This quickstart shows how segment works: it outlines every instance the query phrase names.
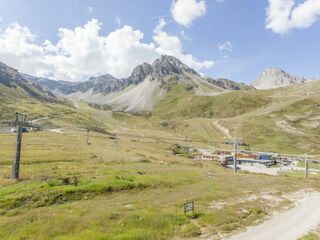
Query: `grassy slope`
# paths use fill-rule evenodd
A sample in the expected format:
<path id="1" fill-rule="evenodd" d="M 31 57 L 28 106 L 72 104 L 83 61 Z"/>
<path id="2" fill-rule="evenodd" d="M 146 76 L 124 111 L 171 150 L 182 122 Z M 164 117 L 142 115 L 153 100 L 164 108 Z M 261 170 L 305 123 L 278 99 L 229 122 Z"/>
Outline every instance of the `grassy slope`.
<path id="1" fill-rule="evenodd" d="M 140 116 L 132 116 L 115 113 L 113 117 L 111 112 L 95 111 L 84 103 L 80 102 L 81 110 L 76 109 L 67 105 L 40 102 L 33 99 L 27 98 L 11 89 L 0 86 L 0 100 L 2 101 L 0 113 L 1 119 L 12 119 L 14 112 L 17 111 L 28 114 L 30 119 L 51 116 L 55 118 L 40 122 L 57 126 L 74 126 L 87 127 L 98 130 L 118 128 L 121 124 L 121 118 L 133 123 L 128 128 L 134 128 L 143 124 L 149 127 L 163 130 L 171 133 L 180 134 L 182 138 L 191 139 L 217 147 L 227 147 L 220 144 L 226 135 L 212 123 L 217 121 L 227 129 L 231 135 L 242 136 L 251 148 L 263 151 L 286 152 L 301 154 L 314 149 L 316 153 L 320 153 L 319 141 L 319 117 L 320 90 L 316 82 L 273 90 L 257 91 L 241 91 L 225 93 L 214 96 L 194 96 L 195 89 L 182 82 L 178 83 L 173 81 L 166 87 L 170 89 L 164 98 L 160 99 L 154 108 L 154 112 L 152 118 L 145 118 L 149 113 L 145 113 Z M 164 120 L 170 122 L 168 127 L 162 128 L 159 123 Z M 318 126 L 313 126 L 315 122 Z"/>
<path id="2" fill-rule="evenodd" d="M 305 84 L 297 85 L 286 88 L 282 88 L 273 90 L 261 91 L 261 94 L 268 96 L 272 98 L 272 102 L 271 106 L 254 111 L 250 113 L 223 120 L 223 125 L 229 128 L 233 134 L 245 137 L 246 141 L 254 148 L 269 151 L 275 151 L 285 153 L 289 153 L 302 154 L 311 150 L 318 154 L 320 153 L 319 141 L 320 125 L 320 93 L 319 82 L 313 82 Z"/>
<path id="3" fill-rule="evenodd" d="M 0 83 L 0 121 L 13 121 L 15 117 L 15 112 L 19 112 L 28 116 L 28 120 L 45 118 L 37 122 L 39 124 L 45 128 L 50 127 L 78 127 L 87 128 L 98 131 L 109 129 L 109 127 L 105 118 L 100 119 L 94 116 L 91 111 L 86 110 L 89 108 L 87 104 L 82 104 L 84 110 L 77 110 L 72 103 L 60 98 L 59 103 L 55 103 L 46 101 L 41 101 L 23 94 L 23 90 L 14 88 L 8 88 Z M 102 112 L 98 113 L 102 115 Z"/>
<path id="4" fill-rule="evenodd" d="M 164 118 L 182 117 L 183 118 L 205 117 L 212 118 L 223 118 L 235 116 L 256 109 L 256 108 L 268 105 L 271 101 L 268 97 L 261 96 L 258 92 L 252 91 L 240 91 L 221 94 L 214 96 L 195 96 L 194 90 L 188 90 L 186 84 L 181 83 L 172 86 L 170 90 L 163 99 L 159 100 L 154 109 L 154 113 Z"/>
<path id="5" fill-rule="evenodd" d="M 311 150 L 318 154 L 320 153 L 319 139 L 320 127 L 320 92 L 319 81 L 271 90 L 255 91 L 241 91 L 226 93 L 215 96 L 194 96 L 194 90 L 187 90 L 185 85 L 181 83 L 173 86 L 166 96 L 156 104 L 153 116 L 169 120 L 174 127 L 174 130 L 181 132 L 188 138 L 207 141 L 211 145 L 216 146 L 216 142 L 220 142 L 226 135 L 214 126 L 213 122 L 217 121 L 229 131 L 231 135 L 243 137 L 252 149 L 263 151 L 271 151 L 283 153 L 302 154 Z M 186 124 L 185 119 L 189 119 L 190 124 Z"/>
<path id="6" fill-rule="evenodd" d="M 73 109 L 67 105 L 66 101 L 61 100 L 61 103 L 54 103 L 43 101 L 38 100 L 34 98 L 29 97 L 24 93 L 23 89 L 17 88 L 10 88 L 0 83 L 0 100 L 1 104 L 0 113 L 0 120 L 11 120 L 15 112 L 17 111 L 28 115 L 30 119 L 41 117 L 45 117 L 59 113 L 62 114 L 67 114 L 73 111 Z"/>
<path id="7" fill-rule="evenodd" d="M 64 126 L 99 127 L 117 134 L 118 147 L 114 147 L 115 142 L 109 135 L 91 132 L 90 145 L 85 144 L 86 134 L 85 130 L 70 128 L 63 134 L 41 132 L 24 134 L 21 173 L 22 181 L 14 182 L 10 180 L 11 164 L 13 158 L 15 135 L 0 135 L 0 230 L 0 239 L 92 239 L 164 239 L 197 236 L 200 228 L 183 215 L 183 202 L 190 200 L 196 200 L 197 223 L 214 233 L 228 233 L 248 225 L 257 223 L 276 208 L 283 208 L 259 196 L 268 193 L 278 195 L 307 187 L 316 187 L 319 176 L 313 174 L 307 182 L 303 178 L 303 172 L 274 177 L 243 173 L 234 176 L 231 171 L 207 163 L 199 164 L 187 158 L 169 153 L 170 146 L 175 143 L 192 147 L 207 148 L 208 146 L 221 147 L 224 134 L 212 123 L 217 120 L 232 132 L 242 131 L 253 147 L 296 151 L 295 141 L 278 129 L 274 122 L 287 115 L 300 115 L 313 110 L 317 103 L 317 97 L 312 95 L 303 95 L 298 99 L 294 88 L 263 91 L 256 106 L 246 103 L 243 99 L 256 99 L 257 93 L 247 91 L 210 97 L 193 96 L 193 90 L 188 90 L 182 85 L 174 85 L 168 97 L 164 99 L 162 107 L 158 105 L 152 117 L 145 114 L 134 116 L 124 113 L 113 113 L 90 108 L 87 103 L 79 102 L 80 110 L 63 105 L 55 105 L 36 102 L 29 103 L 21 100 L 20 104 L 10 103 L 11 109 L 24 108 L 31 116 L 49 116 L 48 112 L 56 116 L 48 120 L 51 125 Z M 222 208 L 209 208 L 213 201 L 231 203 Z M 206 115 L 212 110 L 214 118 L 198 118 L 202 107 Z M 296 103 L 304 98 L 313 100 L 310 105 Z M 249 195 L 258 195 L 257 200 L 238 201 L 244 199 Z M 311 111 L 307 120 L 318 116 L 316 111 Z M 167 121 L 168 126 L 161 126 L 161 121 Z M 70 111 L 69 115 L 60 113 L 64 111 Z M 184 113 L 189 109 L 187 120 Z M 221 96 L 231 96 L 228 100 Z M 9 94 L 5 99 L 11 101 Z M 265 137 L 265 142 L 258 142 Z M 309 90 L 303 89 L 300 94 Z M 239 107 L 244 108 L 237 113 Z"/>
<path id="8" fill-rule="evenodd" d="M 14 147 L 15 135 L 0 135 L 0 221 L 0 239 L 167 239 L 173 237 L 191 237 L 199 234 L 199 228 L 191 222 L 189 218 L 183 216 L 183 202 L 193 200 L 196 204 L 196 221 L 213 233 L 228 233 L 261 220 L 276 208 L 282 209 L 283 205 L 278 205 L 258 196 L 268 194 L 279 196 L 306 187 L 315 187 L 319 176 L 313 175 L 307 183 L 301 174 L 273 177 L 262 175 L 242 173 L 235 176 L 231 171 L 208 163 L 198 164 L 192 160 L 166 153 L 172 141 L 151 139 L 147 136 L 135 137 L 124 135 L 118 135 L 118 147 L 114 147 L 114 142 L 108 135 L 92 133 L 89 146 L 85 142 L 85 131 L 72 131 L 62 134 L 41 132 L 24 134 L 21 167 L 21 182 L 10 181 L 11 167 Z M 231 202 L 222 208 L 209 208 L 212 202 Z M 252 195 L 258 195 L 257 200 L 238 201 Z M 167 133 L 167 139 L 176 137 Z"/>
<path id="9" fill-rule="evenodd" d="M 131 116 L 115 113 L 113 118 L 111 112 L 95 111 L 84 103 L 80 103 L 82 109 L 78 110 L 65 104 L 58 104 L 38 101 L 34 99 L 25 97 L 22 93 L 18 93 L 15 89 L 9 88 L 3 85 L 0 86 L 0 99 L 1 103 L 0 120 L 11 120 L 16 111 L 28 114 L 29 119 L 44 117 L 54 117 L 40 123 L 58 126 L 77 126 L 99 130 L 104 129 L 114 129 L 121 126 L 121 118 L 133 123 L 128 127 L 133 128 L 142 124 L 149 127 L 163 130 L 171 133 L 180 134 L 182 138 L 194 140 L 217 147 L 227 147 L 220 144 L 226 135 L 212 123 L 217 121 L 233 135 L 244 137 L 246 142 L 250 144 L 251 149 L 255 149 L 263 151 L 286 152 L 300 154 L 314 149 L 316 153 L 320 153 L 319 140 L 319 132 L 320 89 L 318 82 L 310 83 L 272 90 L 256 91 L 239 91 L 220 94 L 216 88 L 210 90 L 219 94 L 215 96 L 196 96 L 195 93 L 197 85 L 187 84 L 183 81 L 171 80 L 165 87 L 170 90 L 162 99 L 158 100 L 151 118 L 144 118 L 150 113 L 144 113 L 139 116 Z M 164 120 L 169 121 L 169 126 L 162 129 L 159 123 Z"/>
<path id="10" fill-rule="evenodd" d="M 316 229 L 311 231 L 307 234 L 297 240 L 316 240 L 320 239 L 320 226 Z"/>

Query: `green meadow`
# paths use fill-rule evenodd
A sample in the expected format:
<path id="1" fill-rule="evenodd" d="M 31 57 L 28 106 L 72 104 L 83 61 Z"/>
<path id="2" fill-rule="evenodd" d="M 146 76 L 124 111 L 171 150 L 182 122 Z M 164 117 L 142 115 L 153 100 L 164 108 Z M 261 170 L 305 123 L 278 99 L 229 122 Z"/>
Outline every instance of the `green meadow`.
<path id="1" fill-rule="evenodd" d="M 280 211 L 290 206 L 290 201 L 285 198 L 277 204 L 262 197 L 265 193 L 277 197 L 281 197 L 291 192 L 306 188 L 318 188 L 319 176 L 314 175 L 306 181 L 300 173 L 272 176 L 242 172 L 236 175 L 230 169 L 226 169 L 212 163 L 198 162 L 181 154 L 174 155 L 171 151 L 176 135 L 163 132 L 163 138 L 151 138 L 147 133 L 139 135 L 135 133 L 119 132 L 116 140 L 111 135 L 92 131 L 89 139 L 90 145 L 86 144 L 86 130 L 70 128 L 61 133 L 39 132 L 25 133 L 23 139 L 20 181 L 10 180 L 14 153 L 15 134 L 0 134 L 0 239 L 179 239 L 191 239 L 201 235 L 204 229 L 217 236 L 225 236 L 246 226 L 257 224 L 265 219 L 275 210 Z M 195 201 L 195 214 L 184 215 L 183 204 L 188 201 Z"/>

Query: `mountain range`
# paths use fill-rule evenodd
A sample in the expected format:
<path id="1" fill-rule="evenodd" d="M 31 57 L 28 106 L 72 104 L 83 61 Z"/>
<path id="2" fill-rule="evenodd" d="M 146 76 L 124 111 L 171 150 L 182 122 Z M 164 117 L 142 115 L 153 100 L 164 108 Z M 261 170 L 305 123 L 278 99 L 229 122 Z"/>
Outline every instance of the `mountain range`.
<path id="1" fill-rule="evenodd" d="M 36 83 L 47 89 L 55 94 L 74 100 L 83 100 L 95 103 L 112 105 L 117 109 L 121 109 L 129 112 L 144 111 L 152 111 L 155 102 L 169 90 L 168 86 L 180 82 L 186 85 L 189 89 L 194 91 L 195 95 L 206 96 L 210 96 L 229 91 L 238 90 L 250 90 L 254 88 L 241 83 L 237 83 L 226 79 L 215 79 L 204 77 L 199 74 L 176 58 L 171 56 L 163 55 L 151 64 L 144 63 L 136 67 L 133 71 L 130 77 L 119 79 L 109 74 L 97 77 L 93 77 L 86 81 L 77 83 L 62 81 L 56 81 L 43 78 L 34 77 L 26 74 L 21 75 L 29 81 Z"/>
<path id="2" fill-rule="evenodd" d="M 58 81 L 45 78 L 36 77 L 22 73 L 0 62 L 0 83 L 4 86 L 17 89 L 19 93 L 43 101 L 58 102 L 58 96 L 73 100 L 83 100 L 89 102 L 108 105 L 114 109 L 129 112 L 153 111 L 155 105 L 162 99 L 174 88 L 177 90 L 177 86 L 183 86 L 184 90 L 188 90 L 183 94 L 198 96 L 214 96 L 232 91 L 269 89 L 288 86 L 294 84 L 307 82 L 304 78 L 291 74 L 285 72 L 279 68 L 268 68 L 250 85 L 239 83 L 226 79 L 221 78 L 215 79 L 202 76 L 173 56 L 162 55 L 160 58 L 155 60 L 152 64 L 144 63 L 136 67 L 128 78 L 117 78 L 109 74 L 107 74 L 97 77 L 92 77 L 86 81 L 80 82 Z"/>
<path id="3" fill-rule="evenodd" d="M 215 79 L 204 77 L 175 58 L 170 56 L 162 56 L 151 64 L 144 63 L 136 67 L 128 78 L 119 79 L 109 75 L 91 78 L 83 82 L 56 81 L 44 78 L 40 78 L 20 73 L 16 70 L 4 64 L 0 64 L 0 121 L 8 121 L 13 119 L 15 111 L 26 114 L 30 120 L 39 119 L 38 123 L 56 127 L 77 126 L 102 132 L 111 130 L 128 129 L 136 130 L 145 129 L 173 132 L 182 136 L 186 139 L 194 139 L 212 144 L 223 141 L 225 137 L 236 136 L 244 137 L 251 147 L 268 151 L 305 152 L 312 149 L 316 149 L 320 151 L 318 138 L 320 129 L 320 89 L 319 80 L 306 81 L 302 78 L 292 76 L 278 69 L 267 71 L 250 86 L 225 79 Z M 69 99 L 82 99 L 86 101 L 74 101 L 74 105 Z M 271 91 L 259 89 L 277 87 Z"/>

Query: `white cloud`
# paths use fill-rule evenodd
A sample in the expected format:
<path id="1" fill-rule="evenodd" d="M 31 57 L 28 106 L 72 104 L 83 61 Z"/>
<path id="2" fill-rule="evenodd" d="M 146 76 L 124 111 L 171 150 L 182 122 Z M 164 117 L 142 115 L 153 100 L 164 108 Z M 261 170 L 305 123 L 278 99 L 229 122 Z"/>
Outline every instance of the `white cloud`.
<path id="1" fill-rule="evenodd" d="M 180 33 L 180 34 L 184 40 L 191 41 L 192 41 L 192 39 L 186 35 L 184 30 L 183 29 Z"/>
<path id="2" fill-rule="evenodd" d="M 182 43 L 178 37 L 173 35 L 170 35 L 162 30 L 166 23 L 164 19 L 160 19 L 158 26 L 155 28 L 154 33 L 155 34 L 153 37 L 154 41 L 158 44 L 157 50 L 160 54 L 164 54 L 176 56 L 180 54 L 182 51 Z"/>
<path id="3" fill-rule="evenodd" d="M 93 7 L 91 5 L 88 9 L 90 13 L 93 13 Z"/>
<path id="4" fill-rule="evenodd" d="M 158 16 L 154 16 L 148 18 L 150 19 L 157 19 L 166 18 L 170 16 L 171 15 L 162 15 Z"/>
<path id="5" fill-rule="evenodd" d="M 166 22 L 162 17 L 159 21 L 158 25 L 156 27 L 153 32 L 156 34 L 162 31 L 162 30 L 166 24 Z"/>
<path id="6" fill-rule="evenodd" d="M 215 62 L 211 61 L 204 61 L 202 62 L 190 54 L 183 54 L 183 45 L 181 41 L 177 36 L 171 35 L 166 32 L 163 31 L 163 27 L 167 24 L 166 23 L 164 19 L 160 19 L 158 26 L 155 28 L 154 33 L 153 39 L 157 45 L 156 49 L 159 54 L 163 54 L 172 55 L 178 58 L 190 67 L 196 69 L 194 70 L 199 70 L 205 68 L 209 68 L 213 66 Z"/>
<path id="7" fill-rule="evenodd" d="M 229 41 L 226 42 L 222 44 L 218 44 L 218 49 L 221 51 L 227 51 L 232 52 L 232 47 L 233 47 L 231 42 Z"/>
<path id="8" fill-rule="evenodd" d="M 31 33 L 31 32 L 28 28 L 20 26 L 18 23 L 14 22 L 9 25 L 5 30 L 0 30 L 0 61 L 3 61 L 7 64 L 16 68 L 29 70 L 27 71 L 31 73 L 36 73 L 42 76 L 45 72 L 49 72 L 52 70 L 51 66 L 47 65 L 44 61 L 45 52 L 44 48 L 33 43 L 37 37 L 36 35 Z"/>
<path id="9" fill-rule="evenodd" d="M 320 14 L 320 1 L 318 0 L 308 0 L 303 3 L 304 4 L 299 4 L 292 12 L 292 21 L 295 25 L 295 27 L 300 28 L 307 28 L 311 26 L 314 22 L 316 22 Z"/>
<path id="10" fill-rule="evenodd" d="M 174 19 L 178 24 L 189 27 L 196 18 L 203 16 L 206 14 L 206 4 L 204 0 L 199 1 L 195 0 L 174 0 L 171 7 L 171 12 Z"/>
<path id="11" fill-rule="evenodd" d="M 166 23 L 163 18 L 154 31 L 154 42 L 146 43 L 142 42 L 144 36 L 142 32 L 129 26 L 125 26 L 112 32 L 106 36 L 100 35 L 101 24 L 97 19 L 93 19 L 86 24 L 73 29 L 61 28 L 58 31 L 59 40 L 55 44 L 47 40 L 40 45 L 35 43 L 37 36 L 30 31 L 27 27 L 22 27 L 17 23 L 13 23 L 3 30 L 0 29 L 0 60 L 22 72 L 41 77 L 45 77 L 49 76 L 55 79 L 59 79 L 75 81 L 82 79 L 84 76 L 88 76 L 109 73 L 117 77 L 126 77 L 130 75 L 134 67 L 143 62 L 148 62 L 150 63 L 162 54 L 168 54 L 173 55 L 179 58 L 187 64 L 196 69 L 207 68 L 213 65 L 213 61 L 207 61 L 201 62 L 191 55 L 186 55 L 182 54 L 183 44 L 177 36 L 170 35 L 162 30 Z"/>
<path id="12" fill-rule="evenodd" d="M 296 0 L 269 0 L 269 5 L 266 11 L 267 15 L 266 26 L 267 29 L 270 29 L 276 33 L 280 34 L 284 34 L 288 33 L 292 29 L 297 29 L 306 28 L 310 27 L 313 23 L 317 21 L 320 14 L 320 0 L 306 0 L 302 3 L 296 6 L 295 7 Z"/>
<path id="13" fill-rule="evenodd" d="M 106 37 L 99 35 L 101 24 L 95 18 L 82 27 L 77 27 L 73 30 L 62 28 L 59 29 L 59 40 L 55 45 L 46 40 L 41 46 L 34 44 L 36 36 L 32 34 L 28 28 L 22 27 L 16 23 L 11 24 L 6 30 L 0 33 L 0 60 L 18 69 L 23 72 L 38 76 L 51 76 L 56 79 L 62 79 L 76 81 L 87 75 L 96 75 L 102 73 L 109 73 L 119 77 L 124 77 L 128 76 L 134 67 L 144 61 L 152 61 L 158 56 L 153 43 L 145 44 L 140 41 L 143 37 L 143 33 L 139 31 L 134 31 L 130 26 L 126 26 L 111 33 Z"/>
<path id="14" fill-rule="evenodd" d="M 117 23 L 120 28 L 121 25 L 121 19 L 118 17 L 115 18 Z"/>

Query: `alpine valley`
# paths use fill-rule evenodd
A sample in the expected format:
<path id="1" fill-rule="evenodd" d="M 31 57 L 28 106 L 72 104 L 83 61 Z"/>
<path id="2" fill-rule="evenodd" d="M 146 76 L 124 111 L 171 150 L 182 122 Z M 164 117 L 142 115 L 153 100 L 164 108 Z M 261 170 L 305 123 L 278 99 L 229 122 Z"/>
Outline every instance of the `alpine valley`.
<path id="1" fill-rule="evenodd" d="M 129 127 L 137 128 L 137 124 L 148 125 L 150 129 L 161 129 L 166 131 L 177 132 L 186 139 L 196 139 L 218 146 L 225 138 L 236 135 L 244 137 L 249 145 L 253 148 L 259 148 L 263 146 L 265 150 L 286 152 L 291 151 L 298 153 L 313 149 L 320 150 L 317 143 L 320 126 L 320 88 L 318 80 L 307 81 L 303 78 L 288 74 L 277 68 L 269 68 L 256 80 L 250 85 L 239 83 L 225 79 L 213 79 L 201 75 L 174 57 L 163 55 L 151 64 L 144 63 L 136 67 L 128 78 L 118 79 L 108 74 L 98 77 L 93 77 L 86 81 L 78 82 L 58 81 L 36 77 L 21 73 L 1 63 L 0 76 L 1 120 L 11 119 L 15 111 L 20 111 L 28 114 L 31 119 L 49 118 L 52 125 L 59 126 L 70 124 L 108 131 L 115 129 L 115 124 L 120 124 L 119 119 L 127 118 L 136 123 Z M 83 109 L 84 104 L 92 110 L 99 110 L 99 114 L 90 112 L 87 108 Z"/>
<path id="2" fill-rule="evenodd" d="M 151 64 L 144 63 L 136 67 L 128 78 L 118 79 L 110 75 L 105 75 L 80 82 L 56 81 L 24 74 L 4 64 L 0 64 L 0 164 L 0 239 L 162 239 L 225 239 L 247 227 L 269 218 L 274 212 L 287 211 L 293 204 L 291 196 L 306 196 L 303 189 L 319 189 L 319 174 L 310 176 L 308 180 L 303 178 L 304 171 L 292 171 L 290 166 L 238 166 L 267 171 L 279 171 L 283 168 L 290 169 L 275 176 L 241 169 L 235 174 L 230 166 L 225 167 L 218 161 L 207 161 L 198 159 L 209 151 L 231 153 L 233 148 L 229 141 L 235 137 L 242 138 L 245 144 L 238 147 L 239 154 L 254 152 L 273 152 L 277 156 L 300 155 L 306 153 L 320 154 L 319 136 L 320 130 L 320 80 L 306 81 L 277 69 L 268 70 L 251 85 L 235 82 L 225 79 L 214 79 L 202 76 L 172 56 L 162 56 Z M 19 180 L 11 180 L 12 166 L 17 138 L 14 128 L 16 112 L 27 115 L 28 125 L 23 133 Z M 195 213 L 184 213 L 184 203 L 194 201 Z M 319 164 L 311 162 L 309 168 L 319 168 Z M 295 168 L 303 166 L 304 162 L 300 160 Z"/>

